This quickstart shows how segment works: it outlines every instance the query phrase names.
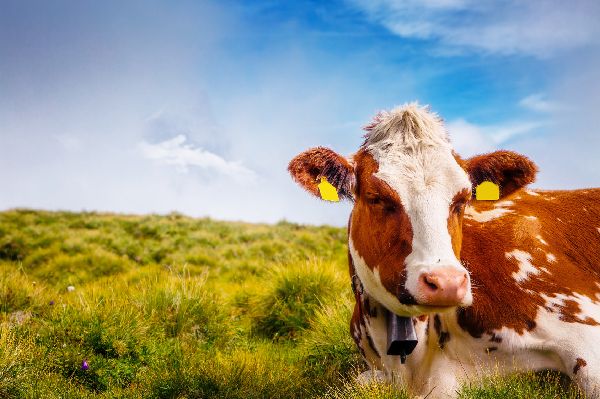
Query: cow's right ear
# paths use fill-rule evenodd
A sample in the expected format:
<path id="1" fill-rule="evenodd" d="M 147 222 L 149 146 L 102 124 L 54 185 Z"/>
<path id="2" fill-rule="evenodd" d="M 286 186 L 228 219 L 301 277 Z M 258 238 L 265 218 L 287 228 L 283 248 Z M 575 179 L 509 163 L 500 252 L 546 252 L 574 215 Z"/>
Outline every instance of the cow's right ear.
<path id="1" fill-rule="evenodd" d="M 303 152 L 292 159 L 288 166 L 288 170 L 295 181 L 302 187 L 310 193 L 320 198 L 318 185 L 321 181 L 321 177 L 326 178 L 328 182 L 336 188 L 340 198 L 352 200 L 355 181 L 354 168 L 350 162 L 344 157 L 327 148 L 321 147 L 316 147 Z"/>
<path id="2" fill-rule="evenodd" d="M 500 186 L 501 195 L 500 198 L 504 197 L 534 181 L 537 173 L 538 169 L 535 163 L 525 156 L 511 151 L 500 150 L 494 152 L 476 156 L 463 161 L 457 158 L 457 162 L 466 170 L 474 187 L 485 181 L 490 181 Z"/>

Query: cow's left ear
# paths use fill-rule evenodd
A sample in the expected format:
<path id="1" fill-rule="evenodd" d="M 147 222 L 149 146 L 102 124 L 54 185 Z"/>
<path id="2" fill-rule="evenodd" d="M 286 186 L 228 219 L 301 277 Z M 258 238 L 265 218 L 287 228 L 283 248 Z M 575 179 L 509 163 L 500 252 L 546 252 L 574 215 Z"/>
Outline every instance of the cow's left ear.
<path id="1" fill-rule="evenodd" d="M 538 170 L 537 166 L 527 157 L 511 151 L 500 150 L 490 153 L 476 156 L 458 163 L 467 171 L 474 188 L 484 181 L 490 181 L 496 184 L 500 187 L 500 193 L 501 197 L 506 196 L 534 181 Z"/>
<path id="2" fill-rule="evenodd" d="M 322 147 L 316 147 L 303 152 L 298 155 L 291 160 L 288 166 L 288 170 L 295 181 L 302 187 L 310 193 L 321 198 L 318 187 L 322 177 L 325 178 L 336 190 L 340 198 L 352 200 L 355 182 L 354 167 L 347 159 L 328 148 Z"/>

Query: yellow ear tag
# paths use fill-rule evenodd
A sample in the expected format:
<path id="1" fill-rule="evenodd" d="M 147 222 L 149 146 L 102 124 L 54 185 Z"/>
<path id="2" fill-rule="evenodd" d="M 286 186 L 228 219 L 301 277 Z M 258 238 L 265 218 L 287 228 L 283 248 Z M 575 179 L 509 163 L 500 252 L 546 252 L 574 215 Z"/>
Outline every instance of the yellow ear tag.
<path id="1" fill-rule="evenodd" d="M 476 187 L 476 200 L 498 200 L 500 194 L 499 190 L 499 186 L 489 181 L 485 181 L 481 183 Z"/>
<path id="2" fill-rule="evenodd" d="M 322 199 L 327 201 L 338 202 L 339 198 L 337 190 L 334 186 L 330 184 L 324 176 L 321 176 L 321 181 L 318 185 L 319 191 Z"/>

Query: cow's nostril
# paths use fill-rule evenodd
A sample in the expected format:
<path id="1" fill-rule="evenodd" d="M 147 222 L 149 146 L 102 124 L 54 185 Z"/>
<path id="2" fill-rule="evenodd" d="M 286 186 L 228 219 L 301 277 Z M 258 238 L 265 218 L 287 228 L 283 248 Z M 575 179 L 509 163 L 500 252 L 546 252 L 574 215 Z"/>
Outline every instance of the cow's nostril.
<path id="1" fill-rule="evenodd" d="M 464 289 L 468 284 L 468 277 L 466 273 L 465 273 L 460 281 L 459 285 L 459 288 Z"/>
<path id="2" fill-rule="evenodd" d="M 423 275 L 423 280 L 426 285 L 427 286 L 432 290 L 434 291 L 438 289 L 438 286 L 434 280 L 431 276 L 425 275 L 424 277 Z"/>

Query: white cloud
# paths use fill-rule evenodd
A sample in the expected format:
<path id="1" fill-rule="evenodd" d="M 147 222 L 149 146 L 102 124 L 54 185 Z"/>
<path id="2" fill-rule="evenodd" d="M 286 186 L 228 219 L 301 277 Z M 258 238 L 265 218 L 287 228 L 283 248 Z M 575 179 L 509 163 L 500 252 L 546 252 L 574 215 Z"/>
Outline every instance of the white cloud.
<path id="1" fill-rule="evenodd" d="M 461 118 L 451 121 L 446 124 L 455 150 L 462 156 L 467 157 L 495 150 L 506 144 L 508 141 L 527 134 L 544 125 L 544 123 L 537 121 L 509 122 L 504 124 L 492 125 L 479 125 L 471 123 Z"/>
<path id="2" fill-rule="evenodd" d="M 436 40 L 445 48 L 465 48 L 500 54 L 526 54 L 540 56 L 548 56 L 564 50 L 600 43 L 600 25 L 597 21 L 600 14 L 600 3 L 592 0 L 581 0 L 569 2 L 521 1 L 514 0 L 505 2 L 481 2 L 473 0 L 431 0 L 427 1 L 407 0 L 349 0 L 366 13 L 368 17 L 401 37 Z"/>
<path id="3" fill-rule="evenodd" d="M 239 162 L 227 161 L 218 155 L 198 147 L 186 143 L 187 139 L 185 135 L 177 135 L 176 137 L 154 144 L 143 141 L 139 145 L 140 150 L 145 158 L 169 165 L 174 165 L 180 173 L 187 173 L 190 167 L 197 167 L 204 170 L 222 175 L 228 176 L 240 181 L 253 181 L 256 177 L 255 172 L 245 167 Z"/>
<path id="4" fill-rule="evenodd" d="M 65 150 L 70 151 L 78 151 L 83 148 L 83 144 L 82 140 L 78 137 L 74 135 L 68 134 L 57 134 L 52 136 Z"/>
<path id="5" fill-rule="evenodd" d="M 486 129 L 494 142 L 498 144 L 502 144 L 518 136 L 525 135 L 540 127 L 544 126 L 545 123 L 540 121 L 521 121 L 517 122 L 512 122 L 502 125 L 488 126 Z"/>
<path id="6" fill-rule="evenodd" d="M 449 132 L 451 140 L 455 150 L 462 156 L 468 157 L 474 155 L 491 151 L 495 149 L 496 145 L 493 140 L 484 133 L 482 127 L 468 122 L 461 118 L 447 123 L 447 128 Z"/>
<path id="7" fill-rule="evenodd" d="M 538 112 L 548 113 L 549 112 L 555 111 L 561 108 L 559 104 L 550 101 L 546 99 L 544 95 L 540 94 L 533 94 L 523 98 L 519 101 L 519 105 L 526 109 Z"/>

